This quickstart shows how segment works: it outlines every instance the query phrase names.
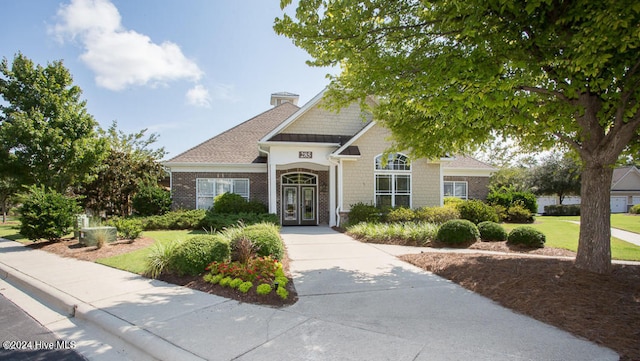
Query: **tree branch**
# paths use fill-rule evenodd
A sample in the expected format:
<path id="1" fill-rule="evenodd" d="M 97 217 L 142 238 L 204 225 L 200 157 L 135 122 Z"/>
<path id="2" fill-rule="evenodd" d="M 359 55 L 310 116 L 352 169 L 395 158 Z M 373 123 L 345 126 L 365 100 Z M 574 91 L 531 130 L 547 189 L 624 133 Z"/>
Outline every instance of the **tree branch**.
<path id="1" fill-rule="evenodd" d="M 521 90 L 524 90 L 540 94 L 549 95 L 554 96 L 564 101 L 573 105 L 573 104 L 572 100 L 567 97 L 562 93 L 557 91 L 553 91 L 546 89 L 537 87 L 527 86 L 523 86 L 525 85 L 517 87 Z"/>

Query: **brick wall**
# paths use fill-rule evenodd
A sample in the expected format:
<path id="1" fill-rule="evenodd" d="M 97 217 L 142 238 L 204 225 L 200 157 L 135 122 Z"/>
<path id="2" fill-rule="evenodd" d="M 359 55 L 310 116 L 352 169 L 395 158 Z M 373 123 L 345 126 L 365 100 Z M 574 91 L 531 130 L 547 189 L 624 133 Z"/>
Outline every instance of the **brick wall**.
<path id="1" fill-rule="evenodd" d="M 196 209 L 196 178 L 234 178 L 249 179 L 250 200 L 259 200 L 268 206 L 268 196 L 267 173 L 237 173 L 199 172 L 172 172 L 172 209 Z"/>
<path id="2" fill-rule="evenodd" d="M 460 176 L 444 176 L 444 181 L 466 181 L 468 184 L 468 199 L 477 199 L 486 200 L 489 190 L 488 188 L 490 179 L 489 177 L 482 177 Z"/>

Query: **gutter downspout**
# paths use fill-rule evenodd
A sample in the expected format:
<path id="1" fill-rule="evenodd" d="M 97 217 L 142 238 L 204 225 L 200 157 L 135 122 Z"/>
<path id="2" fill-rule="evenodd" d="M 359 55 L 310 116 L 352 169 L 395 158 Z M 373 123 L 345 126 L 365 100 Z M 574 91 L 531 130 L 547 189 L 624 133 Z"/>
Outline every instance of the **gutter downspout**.
<path id="1" fill-rule="evenodd" d="M 272 207 L 273 204 L 277 204 L 275 199 L 276 195 L 272 190 L 272 182 L 275 182 L 275 179 L 271 180 L 271 159 L 270 152 L 262 148 L 260 144 L 258 144 L 258 148 L 259 152 L 267 155 L 267 184 L 268 190 L 267 188 L 268 204 L 269 212 L 271 213 L 278 214 L 276 206 Z M 273 185 L 275 188 L 275 183 Z"/>
<path id="2" fill-rule="evenodd" d="M 336 166 L 337 190 L 337 203 L 335 211 L 336 217 L 336 227 L 339 227 L 341 220 L 340 213 L 342 206 L 343 201 L 342 176 L 342 159 L 337 160 L 339 161 L 334 160 L 332 156 L 328 156 L 328 161 Z"/>

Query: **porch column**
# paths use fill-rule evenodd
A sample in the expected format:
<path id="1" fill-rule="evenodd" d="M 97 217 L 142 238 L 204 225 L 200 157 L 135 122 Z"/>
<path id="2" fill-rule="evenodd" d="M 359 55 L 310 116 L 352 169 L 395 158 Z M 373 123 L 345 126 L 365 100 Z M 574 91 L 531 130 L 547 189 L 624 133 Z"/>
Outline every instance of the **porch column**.
<path id="1" fill-rule="evenodd" d="M 329 168 L 329 209 L 330 213 L 329 218 L 329 226 L 333 227 L 337 225 L 336 208 L 336 194 L 337 196 L 336 187 L 336 165 L 331 164 Z"/>
<path id="2" fill-rule="evenodd" d="M 277 190 L 276 169 L 276 165 L 269 162 L 268 171 L 268 195 L 269 209 L 269 213 L 277 214 Z"/>

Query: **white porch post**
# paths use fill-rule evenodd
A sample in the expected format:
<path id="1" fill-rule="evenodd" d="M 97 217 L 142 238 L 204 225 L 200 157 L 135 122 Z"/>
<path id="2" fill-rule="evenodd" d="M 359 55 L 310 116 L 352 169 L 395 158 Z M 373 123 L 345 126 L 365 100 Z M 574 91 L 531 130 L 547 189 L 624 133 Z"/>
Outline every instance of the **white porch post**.
<path id="1" fill-rule="evenodd" d="M 336 194 L 337 196 L 336 187 L 336 164 L 331 164 L 329 168 L 329 208 L 330 212 L 329 221 L 329 226 L 333 227 L 337 225 L 336 209 Z"/>
<path id="2" fill-rule="evenodd" d="M 277 186 L 276 173 L 276 165 L 272 163 L 269 163 L 268 170 L 268 183 L 269 213 L 277 214 L 277 191 L 276 184 Z"/>

